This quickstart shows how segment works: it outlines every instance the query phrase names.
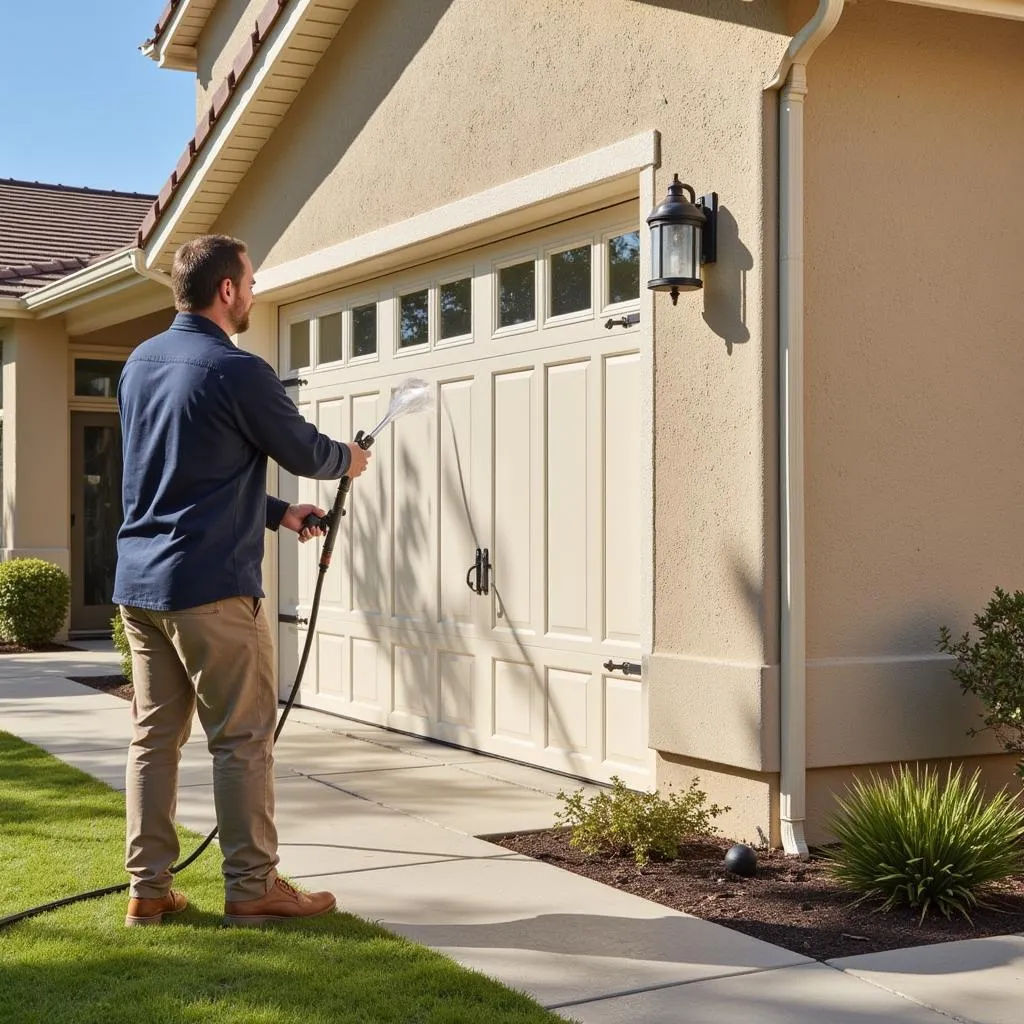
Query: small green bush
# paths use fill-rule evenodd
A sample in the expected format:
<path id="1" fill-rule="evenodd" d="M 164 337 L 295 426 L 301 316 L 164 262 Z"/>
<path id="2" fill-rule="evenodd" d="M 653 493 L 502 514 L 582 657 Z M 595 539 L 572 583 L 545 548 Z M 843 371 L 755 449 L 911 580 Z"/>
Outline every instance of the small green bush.
<path id="1" fill-rule="evenodd" d="M 980 638 L 973 644 L 967 632 L 955 643 L 948 628 L 940 627 L 939 650 L 956 658 L 957 664 L 950 670 L 960 684 L 962 692 L 976 695 L 986 708 L 983 729 L 969 729 L 969 735 L 991 730 L 1006 752 L 1018 755 L 1017 773 L 1024 779 L 1024 593 L 1018 590 L 1011 595 L 997 587 L 983 614 L 973 617 Z"/>
<path id="2" fill-rule="evenodd" d="M 685 793 L 664 797 L 659 793 L 643 793 L 629 790 L 618 776 L 612 776 L 612 792 L 602 791 L 588 800 L 584 800 L 584 790 L 578 790 L 570 795 L 560 791 L 557 796 L 566 806 L 555 815 L 555 825 L 572 827 L 571 845 L 591 855 L 603 852 L 632 855 L 638 867 L 645 866 L 652 854 L 670 860 L 677 858 L 679 843 L 690 836 L 709 834 L 716 831 L 711 820 L 731 809 L 713 804 L 706 807 L 707 795 L 699 789 L 696 777 Z"/>
<path id="3" fill-rule="evenodd" d="M 912 771 L 904 765 L 886 781 L 873 776 L 868 784 L 857 779 L 845 799 L 837 798 L 839 809 L 828 824 L 842 846 L 825 850 L 834 876 L 847 889 L 862 894 L 857 902 L 871 898 L 881 899 L 883 912 L 903 904 L 921 912 L 921 921 L 933 907 L 948 918 L 957 911 L 970 921 L 969 909 L 986 905 L 981 895 L 987 885 L 1024 870 L 1021 840 L 1024 835 L 1024 809 L 1004 790 L 988 801 L 978 786 L 978 770 L 965 784 L 961 769 L 949 770 L 943 787 L 936 771 Z"/>
<path id="4" fill-rule="evenodd" d="M 120 611 L 116 611 L 111 621 L 113 643 L 120 656 L 120 664 L 122 674 L 128 682 L 132 683 L 132 662 L 131 653 L 126 634 L 123 620 Z"/>
<path id="5" fill-rule="evenodd" d="M 70 581 L 68 575 L 59 567 L 49 562 L 33 558 L 23 558 L 0 563 L 0 638 L 25 646 L 41 645 L 50 642 L 65 624 L 70 598 Z"/>

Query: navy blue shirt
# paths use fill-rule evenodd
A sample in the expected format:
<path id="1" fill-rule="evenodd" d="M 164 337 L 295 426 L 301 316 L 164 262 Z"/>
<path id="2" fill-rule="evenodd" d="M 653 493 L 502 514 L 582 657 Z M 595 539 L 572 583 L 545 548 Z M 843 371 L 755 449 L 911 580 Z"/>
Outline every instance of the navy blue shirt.
<path id="1" fill-rule="evenodd" d="M 263 597 L 261 573 L 265 528 L 277 529 L 289 505 L 266 494 L 268 455 L 295 476 L 337 480 L 349 469 L 349 448 L 323 435 L 300 415 L 268 362 L 237 347 L 217 324 L 198 314 L 179 312 L 169 330 L 139 345 L 127 360 L 117 389 L 123 435 L 123 523 L 117 538 L 118 557 L 113 598 L 115 603 L 161 611 L 181 610 L 236 596 Z"/>

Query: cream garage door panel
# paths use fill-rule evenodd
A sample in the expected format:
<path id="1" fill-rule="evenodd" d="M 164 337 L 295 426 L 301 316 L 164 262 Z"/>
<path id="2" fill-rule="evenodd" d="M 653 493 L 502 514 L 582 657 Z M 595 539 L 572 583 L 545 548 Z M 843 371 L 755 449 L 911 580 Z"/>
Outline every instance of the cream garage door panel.
<path id="1" fill-rule="evenodd" d="M 629 232 L 636 205 L 528 236 L 364 286 L 354 295 L 338 292 L 281 310 L 282 371 L 304 379 L 295 395 L 304 414 L 333 437 L 349 438 L 381 419 L 392 389 L 410 374 L 430 380 L 439 403 L 434 411 L 398 420 L 377 439 L 370 470 L 355 482 L 324 592 L 301 702 L 310 706 L 597 780 L 619 774 L 640 787 L 651 781 L 644 683 L 603 668 L 605 661 L 640 661 L 643 618 L 640 590 L 640 331 L 605 330 L 604 320 L 630 302 L 609 303 L 609 237 Z M 279 542 L 282 691 L 290 685 L 312 603 L 319 544 L 300 546 L 288 535 Z M 337 484 L 294 480 L 281 473 L 282 497 L 330 506 Z M 501 267 L 515 260 L 518 316 L 535 318 L 499 328 L 503 301 Z M 476 594 L 466 584 L 478 547 L 486 549 L 492 566 L 488 593 Z M 576 277 L 559 285 L 554 257 Z"/>

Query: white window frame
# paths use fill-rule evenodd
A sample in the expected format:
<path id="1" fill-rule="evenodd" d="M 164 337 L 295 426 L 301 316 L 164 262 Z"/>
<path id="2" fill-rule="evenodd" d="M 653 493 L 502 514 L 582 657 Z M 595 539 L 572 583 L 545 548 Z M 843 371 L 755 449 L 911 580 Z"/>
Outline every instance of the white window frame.
<path id="1" fill-rule="evenodd" d="M 551 329 L 592 319 L 595 315 L 595 298 L 597 286 L 595 265 L 599 257 L 597 239 L 592 234 L 586 238 L 570 243 L 561 242 L 545 247 L 542 254 L 545 271 L 544 281 L 545 285 L 543 298 L 543 329 Z M 556 315 L 550 312 L 553 292 L 550 260 L 561 253 L 586 247 L 590 250 L 590 304 L 586 308 Z"/>
<path id="2" fill-rule="evenodd" d="M 523 250 L 515 256 L 492 262 L 491 269 L 492 289 L 491 336 L 493 340 L 499 340 L 506 337 L 534 332 L 538 330 L 540 325 L 539 311 L 543 300 L 543 283 L 544 261 L 538 254 L 536 245 L 527 250 Z M 502 327 L 500 323 L 500 271 L 529 262 L 534 263 L 534 302 L 533 319 L 519 323 Z"/>

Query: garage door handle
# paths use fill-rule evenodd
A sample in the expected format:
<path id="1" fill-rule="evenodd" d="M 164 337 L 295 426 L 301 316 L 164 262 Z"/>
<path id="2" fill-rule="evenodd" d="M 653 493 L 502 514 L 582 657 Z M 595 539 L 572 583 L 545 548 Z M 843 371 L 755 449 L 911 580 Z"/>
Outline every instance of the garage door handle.
<path id="1" fill-rule="evenodd" d="M 628 677 L 632 675 L 641 675 L 642 667 L 640 664 L 625 661 L 617 663 L 609 659 L 602 666 L 610 672 L 620 672 Z"/>
<path id="2" fill-rule="evenodd" d="M 479 595 L 487 595 L 489 591 L 489 576 L 491 568 L 488 549 L 477 548 L 474 563 L 470 565 L 466 575 L 466 584 L 473 592 Z"/>

